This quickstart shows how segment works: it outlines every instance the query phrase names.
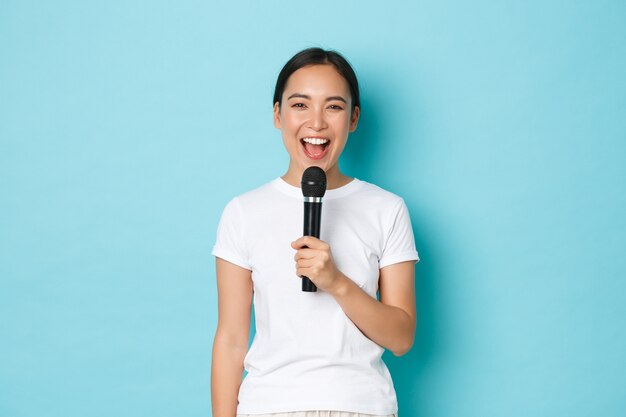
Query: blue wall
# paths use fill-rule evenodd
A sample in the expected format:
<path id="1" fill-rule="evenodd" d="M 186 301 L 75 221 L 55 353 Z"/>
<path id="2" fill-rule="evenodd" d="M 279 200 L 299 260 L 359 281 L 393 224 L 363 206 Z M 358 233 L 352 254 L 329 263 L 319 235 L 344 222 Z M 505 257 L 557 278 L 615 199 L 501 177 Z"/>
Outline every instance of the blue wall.
<path id="1" fill-rule="evenodd" d="M 342 159 L 345 172 L 403 195 L 410 209 L 422 261 L 417 268 L 419 326 L 415 348 L 401 359 L 386 355 L 398 390 L 401 416 L 535 416 L 622 416 L 626 410 L 626 260 L 626 192 L 626 3 L 618 1 L 529 2 L 317 2 L 83 1 L 32 2 L 3 0 L 0 9 L 0 416 L 210 416 L 209 376 L 211 343 L 217 314 L 212 244 L 222 206 L 233 196 L 283 174 L 288 161 L 278 132 L 272 127 L 271 100 L 273 83 L 282 64 L 295 52 L 312 44 L 339 49 L 354 63 L 363 87 L 363 118 Z"/>

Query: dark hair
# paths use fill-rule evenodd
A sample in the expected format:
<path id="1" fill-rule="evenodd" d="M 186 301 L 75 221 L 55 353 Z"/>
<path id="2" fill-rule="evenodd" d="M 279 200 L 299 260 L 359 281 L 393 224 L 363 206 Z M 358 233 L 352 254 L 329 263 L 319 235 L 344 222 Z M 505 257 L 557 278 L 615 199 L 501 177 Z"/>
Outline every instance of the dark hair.
<path id="1" fill-rule="evenodd" d="M 288 79 L 297 70 L 307 66 L 329 64 L 333 66 L 337 71 L 346 81 L 349 87 L 352 100 L 352 111 L 356 106 L 360 107 L 360 103 L 358 81 L 354 70 L 345 58 L 337 52 L 316 47 L 312 47 L 299 52 L 290 59 L 284 66 L 279 74 L 275 87 L 273 103 L 282 104 L 282 96 Z"/>

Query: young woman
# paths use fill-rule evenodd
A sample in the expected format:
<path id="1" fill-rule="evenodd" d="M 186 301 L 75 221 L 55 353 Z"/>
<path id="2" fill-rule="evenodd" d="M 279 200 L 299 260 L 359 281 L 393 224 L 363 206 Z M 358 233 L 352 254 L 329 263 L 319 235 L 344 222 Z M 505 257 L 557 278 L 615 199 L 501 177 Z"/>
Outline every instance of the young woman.
<path id="1" fill-rule="evenodd" d="M 405 354 L 413 344 L 416 319 L 414 287 L 414 264 L 418 259 L 408 212 L 402 199 L 371 184 L 343 175 L 337 163 L 350 133 L 356 129 L 360 114 L 359 91 L 356 75 L 347 61 L 336 52 L 311 47 L 295 55 L 280 72 L 274 94 L 274 126 L 280 130 L 290 161 L 285 175 L 231 200 L 223 212 L 213 253 L 216 257 L 219 319 L 213 346 L 212 375 L 213 417 L 232 417 L 244 415 L 301 416 L 392 416 L 397 414 L 397 401 L 390 374 L 381 357 L 385 348 L 397 355 Z M 301 237 L 303 208 L 300 182 L 304 169 L 317 165 L 327 173 L 327 189 L 323 202 L 321 238 Z M 256 335 L 248 351 L 251 308 L 254 300 Z M 307 276 L 318 288 L 318 292 L 301 292 L 301 276 Z M 244 368 L 248 372 L 242 382 Z"/>

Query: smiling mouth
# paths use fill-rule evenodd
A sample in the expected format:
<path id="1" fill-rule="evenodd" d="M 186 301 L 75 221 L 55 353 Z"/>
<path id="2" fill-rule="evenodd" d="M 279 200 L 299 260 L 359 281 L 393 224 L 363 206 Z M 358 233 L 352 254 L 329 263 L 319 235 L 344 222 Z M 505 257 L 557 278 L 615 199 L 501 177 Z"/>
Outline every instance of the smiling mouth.
<path id="1" fill-rule="evenodd" d="M 329 148 L 330 140 L 323 138 L 306 137 L 300 140 L 303 147 L 304 152 L 307 157 L 314 160 L 319 160 L 325 156 Z"/>

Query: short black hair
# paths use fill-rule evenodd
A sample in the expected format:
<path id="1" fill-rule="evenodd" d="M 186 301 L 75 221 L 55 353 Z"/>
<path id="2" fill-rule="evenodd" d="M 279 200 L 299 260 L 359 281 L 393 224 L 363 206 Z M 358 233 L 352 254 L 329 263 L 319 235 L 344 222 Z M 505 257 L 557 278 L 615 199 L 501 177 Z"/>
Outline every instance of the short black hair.
<path id="1" fill-rule="evenodd" d="M 358 82 L 355 72 L 347 60 L 338 52 L 331 50 L 327 50 L 317 47 L 311 47 L 303 50 L 294 55 L 284 66 L 278 76 L 274 93 L 273 104 L 278 103 L 279 107 L 282 105 L 282 96 L 287 82 L 290 76 L 297 70 L 307 66 L 328 64 L 332 65 L 348 84 L 352 100 L 352 111 L 356 106 L 360 107 L 360 102 Z"/>

